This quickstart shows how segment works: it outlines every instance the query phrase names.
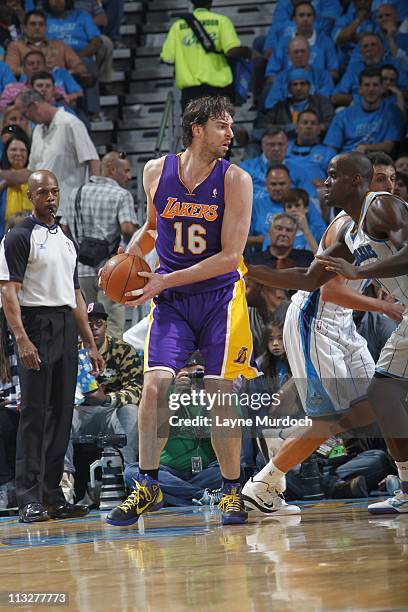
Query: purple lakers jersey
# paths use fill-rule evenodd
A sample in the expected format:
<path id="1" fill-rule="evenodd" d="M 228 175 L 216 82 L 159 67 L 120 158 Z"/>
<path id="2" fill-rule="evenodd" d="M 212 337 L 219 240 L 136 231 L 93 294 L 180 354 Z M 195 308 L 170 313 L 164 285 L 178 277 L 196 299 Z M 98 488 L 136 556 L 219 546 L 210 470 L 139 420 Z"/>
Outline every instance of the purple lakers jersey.
<path id="1" fill-rule="evenodd" d="M 179 171 L 180 155 L 168 154 L 165 159 L 161 177 L 154 198 L 154 203 L 157 213 L 157 231 L 156 248 L 159 258 L 159 266 L 156 272 L 167 273 L 187 268 L 220 252 L 221 248 L 221 231 L 224 214 L 224 176 L 231 163 L 223 159 L 218 159 L 210 175 L 191 192 L 182 182 Z M 201 282 L 176 287 L 176 291 L 184 293 L 199 293 L 220 288 L 237 281 L 242 275 L 239 269 Z"/>

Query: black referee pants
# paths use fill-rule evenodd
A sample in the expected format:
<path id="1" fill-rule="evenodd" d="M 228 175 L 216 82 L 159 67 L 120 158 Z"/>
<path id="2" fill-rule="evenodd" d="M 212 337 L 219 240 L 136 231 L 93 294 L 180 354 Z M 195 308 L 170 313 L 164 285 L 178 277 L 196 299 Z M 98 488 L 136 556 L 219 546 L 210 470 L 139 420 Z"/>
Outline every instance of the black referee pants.
<path id="1" fill-rule="evenodd" d="M 21 412 L 16 444 L 16 490 L 19 508 L 31 502 L 40 502 L 46 505 L 58 505 L 65 502 L 63 493 L 59 484 L 63 473 L 64 457 L 68 444 L 72 419 L 77 372 L 78 334 L 72 311 L 69 307 L 42 307 L 34 308 L 22 307 L 22 318 L 25 329 L 30 339 L 38 350 L 41 361 L 40 371 L 25 368 L 19 362 L 19 370 L 21 390 Z"/>

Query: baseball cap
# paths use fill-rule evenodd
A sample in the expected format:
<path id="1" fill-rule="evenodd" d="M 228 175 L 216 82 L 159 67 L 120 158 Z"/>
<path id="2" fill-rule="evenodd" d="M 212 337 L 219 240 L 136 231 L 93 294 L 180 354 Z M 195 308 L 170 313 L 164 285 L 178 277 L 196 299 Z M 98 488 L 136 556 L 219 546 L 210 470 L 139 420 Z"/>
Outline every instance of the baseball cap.
<path id="1" fill-rule="evenodd" d="M 107 319 L 109 317 L 108 316 L 102 303 L 98 302 L 92 302 L 88 304 L 87 309 L 88 317 L 93 316 L 98 317 L 103 319 Z"/>
<path id="2" fill-rule="evenodd" d="M 292 81 L 299 80 L 303 80 L 308 82 L 311 83 L 311 77 L 310 73 L 306 70 L 302 68 L 291 68 L 293 69 L 289 70 L 288 77 L 288 83 L 291 83 Z"/>

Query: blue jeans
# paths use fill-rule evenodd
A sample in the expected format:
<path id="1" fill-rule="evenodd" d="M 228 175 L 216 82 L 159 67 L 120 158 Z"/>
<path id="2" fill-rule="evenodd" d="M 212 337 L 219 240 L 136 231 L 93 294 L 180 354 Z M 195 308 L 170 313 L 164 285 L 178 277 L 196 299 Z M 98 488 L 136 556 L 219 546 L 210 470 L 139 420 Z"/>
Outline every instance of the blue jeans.
<path id="1" fill-rule="evenodd" d="M 222 487 L 222 479 L 218 461 L 213 461 L 201 472 L 197 474 L 175 470 L 164 465 L 160 465 L 158 480 L 164 495 L 164 501 L 165 505 L 180 506 L 185 506 L 192 505 L 193 498 L 198 499 L 202 496 L 206 488 L 213 489 Z M 124 473 L 124 479 L 127 486 L 134 487 L 133 482 L 136 478 L 139 472 L 139 467 L 138 463 L 126 465 Z"/>

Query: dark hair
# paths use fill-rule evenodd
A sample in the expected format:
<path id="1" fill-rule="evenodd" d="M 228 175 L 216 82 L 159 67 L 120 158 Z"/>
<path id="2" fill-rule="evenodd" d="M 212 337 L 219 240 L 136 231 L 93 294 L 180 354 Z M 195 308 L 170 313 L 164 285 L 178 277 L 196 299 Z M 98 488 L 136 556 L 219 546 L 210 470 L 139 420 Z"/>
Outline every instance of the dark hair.
<path id="1" fill-rule="evenodd" d="M 306 5 L 310 7 L 313 13 L 314 18 L 316 15 L 315 9 L 311 2 L 310 2 L 307 0 L 299 0 L 294 3 L 294 5 L 292 15 L 292 19 L 294 18 L 298 7 L 301 5 Z"/>
<path id="2" fill-rule="evenodd" d="M 378 77 L 381 81 L 381 73 L 380 69 L 373 67 L 368 67 L 364 69 L 359 73 L 359 84 L 361 85 L 363 78 L 368 77 L 366 78 Z"/>
<path id="3" fill-rule="evenodd" d="M 30 56 L 37 55 L 41 56 L 43 59 L 45 64 L 45 57 L 41 50 L 32 50 L 25 55 L 23 61 L 23 66 L 25 66 L 27 60 Z"/>
<path id="4" fill-rule="evenodd" d="M 23 23 L 26 25 L 31 17 L 34 16 L 42 17 L 44 20 L 45 23 L 46 21 L 46 17 L 43 11 L 42 11 L 38 9 L 34 9 L 34 10 L 29 11 L 25 14 Z"/>
<path id="5" fill-rule="evenodd" d="M 17 140 L 22 141 L 25 146 L 27 150 L 27 162 L 26 164 L 27 166 L 30 153 L 30 146 L 28 142 L 28 138 L 26 135 L 26 139 L 20 138 L 13 136 L 6 144 L 2 156 L 0 160 L 0 169 L 7 170 L 11 168 L 11 166 L 7 156 L 8 149 L 13 142 Z"/>
<path id="6" fill-rule="evenodd" d="M 399 71 L 397 67 L 391 64 L 382 64 L 380 68 L 380 73 L 385 69 L 394 71 L 396 74 L 398 78 L 399 76 Z"/>
<path id="7" fill-rule="evenodd" d="M 219 96 L 207 96 L 190 101 L 184 111 L 182 118 L 182 136 L 183 146 L 187 148 L 191 145 L 193 140 L 192 131 L 192 125 L 196 124 L 203 126 L 207 123 L 209 119 L 219 119 L 223 118 L 228 114 L 233 116 L 235 111 L 231 102 L 228 98 Z"/>
<path id="8" fill-rule="evenodd" d="M 74 7 L 74 0 L 65 0 L 65 10 L 69 11 L 73 9 Z M 47 13 L 52 13 L 52 9 L 50 7 L 49 0 L 44 0 L 43 5 L 44 11 Z"/>
<path id="9" fill-rule="evenodd" d="M 408 175 L 405 173 L 398 171 L 396 173 L 396 180 L 400 180 L 404 183 L 406 188 L 408 189 Z"/>
<path id="10" fill-rule="evenodd" d="M 298 202 L 299 199 L 301 199 L 305 207 L 308 207 L 309 203 L 309 195 L 307 191 L 301 188 L 292 188 L 287 191 L 283 198 L 282 202 L 285 207 L 285 204 Z"/>
<path id="11" fill-rule="evenodd" d="M 212 4 L 212 0 L 191 0 L 192 4 L 197 8 L 210 8 Z"/>
<path id="12" fill-rule="evenodd" d="M 266 177 L 268 177 L 269 173 L 273 170 L 282 170 L 286 172 L 289 178 L 290 178 L 290 174 L 288 169 L 284 164 L 277 162 L 275 163 L 271 163 L 268 168 L 266 173 Z"/>
<path id="13" fill-rule="evenodd" d="M 290 304 L 290 301 L 283 301 L 278 307 L 272 315 L 267 326 L 265 328 L 263 337 L 264 351 L 259 359 L 259 368 L 265 375 L 274 390 L 278 390 L 280 386 L 278 380 L 277 363 L 277 358 L 271 354 L 267 347 L 269 338 L 272 331 L 272 327 L 277 327 L 283 330 L 284 323 L 287 310 Z M 287 362 L 286 354 L 279 358 L 279 360 Z M 289 365 L 288 364 L 289 373 L 291 374 Z"/>
<path id="14" fill-rule="evenodd" d="M 383 165 L 386 166 L 392 166 L 395 170 L 395 163 L 393 159 L 387 154 L 383 152 L 379 151 L 380 152 L 370 152 L 366 153 L 366 157 L 370 160 L 373 166 Z"/>
<path id="15" fill-rule="evenodd" d="M 44 71 L 39 71 L 34 74 L 31 79 L 31 85 L 33 85 L 35 81 L 42 79 L 44 79 L 51 80 L 53 84 L 55 84 L 55 80 L 53 76 L 50 72 Z"/>
<path id="16" fill-rule="evenodd" d="M 296 123 L 297 125 L 299 122 L 301 117 L 306 114 L 310 114 L 314 115 L 317 119 L 320 124 L 320 118 L 318 112 L 312 109 L 306 109 L 302 111 L 298 114 L 298 115 Z"/>
<path id="17" fill-rule="evenodd" d="M 274 136 L 278 135 L 282 133 L 287 137 L 287 135 L 283 127 L 279 125 L 272 125 L 265 129 L 265 130 L 262 136 L 262 140 L 265 136 Z"/>

